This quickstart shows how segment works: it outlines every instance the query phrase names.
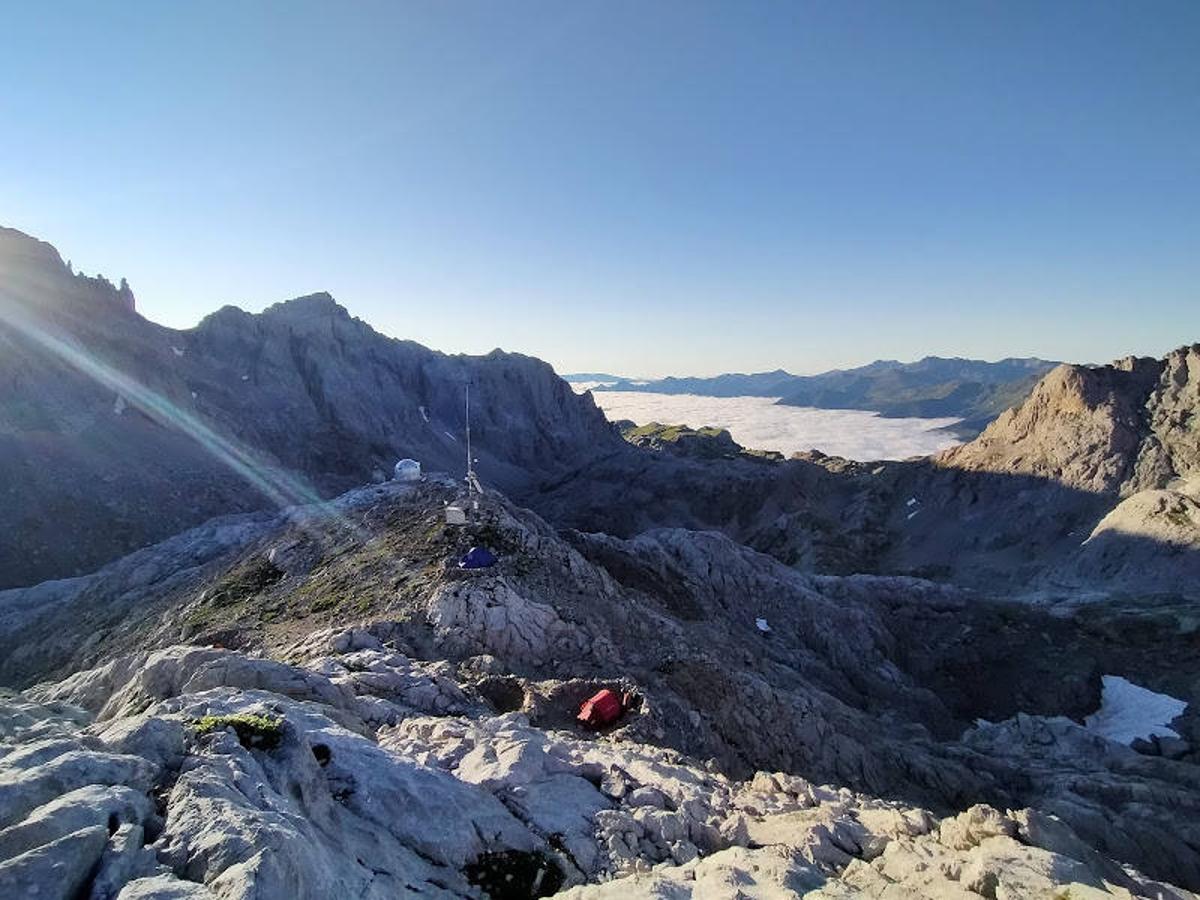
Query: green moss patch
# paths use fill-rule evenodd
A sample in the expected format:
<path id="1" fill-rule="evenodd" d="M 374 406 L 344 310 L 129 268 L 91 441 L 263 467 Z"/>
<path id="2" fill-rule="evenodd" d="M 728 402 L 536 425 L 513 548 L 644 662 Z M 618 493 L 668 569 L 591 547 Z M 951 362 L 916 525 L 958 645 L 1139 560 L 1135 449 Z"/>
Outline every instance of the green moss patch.
<path id="1" fill-rule="evenodd" d="M 259 593 L 281 580 L 285 573 L 265 558 L 256 557 L 235 567 L 225 574 L 203 598 L 205 603 L 214 606 L 226 606 L 235 604 Z"/>
<path id="2" fill-rule="evenodd" d="M 635 427 L 624 432 L 623 436 L 628 440 L 655 438 L 662 441 L 673 442 L 685 437 L 696 437 L 719 438 L 722 434 L 727 433 L 725 429 L 709 426 L 693 429 L 683 425 L 668 425 L 655 422 Z"/>
<path id="3" fill-rule="evenodd" d="M 248 749 L 258 749 L 269 750 L 277 747 L 282 737 L 284 726 L 284 720 L 263 715 L 243 713 L 217 716 L 204 716 L 196 722 L 194 727 L 197 734 L 202 735 L 233 728 L 241 744 Z"/>

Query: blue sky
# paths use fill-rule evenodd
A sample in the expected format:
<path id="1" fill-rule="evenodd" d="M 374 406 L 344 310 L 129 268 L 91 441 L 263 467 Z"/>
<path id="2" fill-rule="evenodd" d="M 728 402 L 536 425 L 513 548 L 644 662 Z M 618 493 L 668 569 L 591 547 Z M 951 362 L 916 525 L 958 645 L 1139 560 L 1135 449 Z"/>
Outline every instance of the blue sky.
<path id="1" fill-rule="evenodd" d="M 649 375 L 785 368 L 802 373 L 884 357 L 1036 355 L 1096 362 L 1129 352 L 1157 354 L 1200 335 L 1200 2 L 657 2 L 647 3 L 5 3 L 0 50 L 0 221 L 51 241 L 83 271 L 128 277 L 148 318 L 185 327 L 226 302 L 250 308 L 323 289 L 382 331 L 449 351 L 483 352 L 497 346 L 543 357 L 561 371 L 602 370 Z"/>

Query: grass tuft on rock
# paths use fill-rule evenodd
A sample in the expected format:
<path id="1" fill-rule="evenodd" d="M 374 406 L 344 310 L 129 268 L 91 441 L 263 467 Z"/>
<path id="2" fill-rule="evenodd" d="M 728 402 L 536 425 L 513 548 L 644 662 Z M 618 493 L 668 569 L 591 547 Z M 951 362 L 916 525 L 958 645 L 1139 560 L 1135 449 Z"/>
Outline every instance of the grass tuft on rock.
<path id="1" fill-rule="evenodd" d="M 198 735 L 209 734 L 232 727 L 236 733 L 241 744 L 248 749 L 256 749 L 271 750 L 278 746 L 283 734 L 284 720 L 263 715 L 244 713 L 202 717 L 195 723 L 195 730 Z"/>

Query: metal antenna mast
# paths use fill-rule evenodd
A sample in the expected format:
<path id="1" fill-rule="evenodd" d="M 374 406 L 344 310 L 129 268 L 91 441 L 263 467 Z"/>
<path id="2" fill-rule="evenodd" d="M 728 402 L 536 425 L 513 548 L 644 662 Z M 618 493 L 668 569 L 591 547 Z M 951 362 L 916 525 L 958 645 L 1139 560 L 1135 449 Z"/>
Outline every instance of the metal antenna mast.
<path id="1" fill-rule="evenodd" d="M 466 466 L 466 474 L 468 485 L 472 483 L 473 469 L 473 462 L 471 446 L 470 413 L 470 383 L 468 379 L 466 386 L 465 394 L 466 438 L 466 451 L 467 455 Z"/>
<path id="2" fill-rule="evenodd" d="M 472 452 L 470 422 L 470 383 L 469 378 L 466 384 L 465 401 L 466 423 L 466 440 L 467 462 L 466 479 L 468 487 L 468 494 L 472 496 L 484 493 L 474 470 L 474 458 Z"/>

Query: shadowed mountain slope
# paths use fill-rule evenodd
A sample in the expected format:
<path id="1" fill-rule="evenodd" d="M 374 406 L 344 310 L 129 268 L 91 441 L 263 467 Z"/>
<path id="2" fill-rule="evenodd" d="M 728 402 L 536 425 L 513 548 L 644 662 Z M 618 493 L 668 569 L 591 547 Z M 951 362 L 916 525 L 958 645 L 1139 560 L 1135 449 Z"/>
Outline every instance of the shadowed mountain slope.
<path id="1" fill-rule="evenodd" d="M 378 334 L 322 293 L 278 304 L 256 316 L 227 306 L 188 331 L 165 328 L 138 316 L 130 288 L 72 273 L 52 246 L 5 228 L 0 235 L 0 477 L 7 512 L 0 520 L 0 587 L 78 573 L 216 515 L 310 501 L 389 474 L 397 458 L 413 457 L 436 469 L 463 472 L 464 388 L 471 382 L 478 468 L 487 480 L 512 491 L 624 444 L 589 398 L 577 396 L 543 361 L 499 351 L 480 357 L 450 356 Z"/>
<path id="2" fill-rule="evenodd" d="M 1200 478 L 1200 348 L 1188 345 L 1159 360 L 1125 360 L 1103 367 L 1059 366 L 1038 383 L 1027 402 L 1005 414 L 974 442 L 926 459 L 901 462 L 859 463 L 812 453 L 784 461 L 738 458 L 732 453 L 683 454 L 673 442 L 647 443 L 654 451 L 635 458 L 614 455 L 589 462 L 565 478 L 543 484 L 528 502 L 553 521 L 629 537 L 656 525 L 718 530 L 801 570 L 832 573 L 908 574 L 948 581 L 991 594 L 1068 601 L 1099 596 L 1200 595 Z"/>

